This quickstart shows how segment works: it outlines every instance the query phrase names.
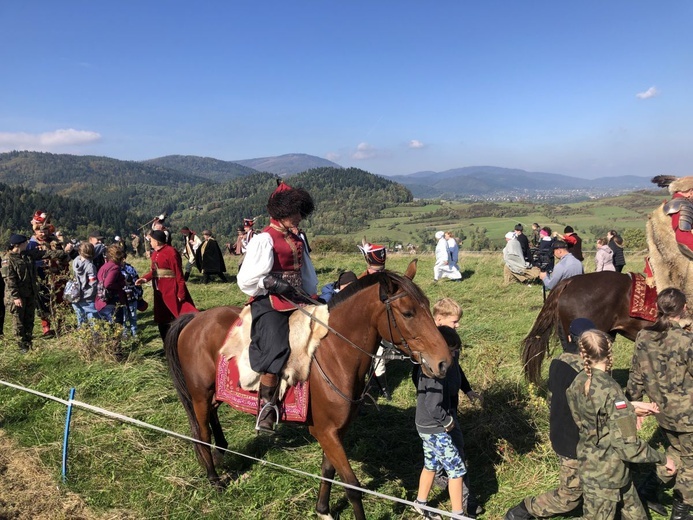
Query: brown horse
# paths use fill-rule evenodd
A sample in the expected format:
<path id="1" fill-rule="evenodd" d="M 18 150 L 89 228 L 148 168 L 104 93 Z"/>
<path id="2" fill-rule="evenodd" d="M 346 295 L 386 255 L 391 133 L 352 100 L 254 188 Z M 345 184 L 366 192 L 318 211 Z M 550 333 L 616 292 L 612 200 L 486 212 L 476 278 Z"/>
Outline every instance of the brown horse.
<path id="1" fill-rule="evenodd" d="M 542 362 L 549 349 L 550 340 L 554 332 L 562 342 L 566 342 L 566 333 L 572 320 L 580 317 L 590 319 L 597 328 L 614 336 L 618 333 L 633 341 L 638 332 L 652 323 L 646 320 L 630 316 L 631 279 L 629 275 L 611 271 L 601 271 L 572 277 L 559 283 L 550 293 L 545 302 L 530 331 L 523 341 L 522 359 L 525 375 L 530 382 L 538 383 L 540 378 Z"/>
<path id="2" fill-rule="evenodd" d="M 344 483 L 359 487 L 359 482 L 352 469 L 342 443 L 346 430 L 354 418 L 365 393 L 366 375 L 381 339 L 389 341 L 421 366 L 426 375 L 443 378 L 452 361 L 449 351 L 434 322 L 426 296 L 411 280 L 416 272 L 416 261 L 412 261 L 404 277 L 387 271 L 363 277 L 335 295 L 329 303 L 329 326 L 333 329 L 322 341 L 314 356 L 309 377 L 311 394 L 307 424 L 310 432 L 318 441 L 323 451 L 322 476 L 333 480 L 336 471 Z M 212 432 L 217 447 L 228 447 L 219 422 L 215 397 L 215 375 L 218 352 L 229 329 L 237 319 L 240 309 L 236 307 L 218 307 L 196 314 L 184 315 L 174 321 L 165 341 L 165 349 L 174 384 L 188 416 L 194 438 L 210 444 Z M 212 485 L 223 487 L 214 466 L 215 459 L 224 453 L 216 449 L 213 457 L 210 447 L 195 443 L 194 450 Z M 319 518 L 332 519 L 329 510 L 331 484 L 323 479 L 320 485 L 316 508 Z M 357 519 L 365 520 L 361 493 L 346 487 L 346 493 Z"/>

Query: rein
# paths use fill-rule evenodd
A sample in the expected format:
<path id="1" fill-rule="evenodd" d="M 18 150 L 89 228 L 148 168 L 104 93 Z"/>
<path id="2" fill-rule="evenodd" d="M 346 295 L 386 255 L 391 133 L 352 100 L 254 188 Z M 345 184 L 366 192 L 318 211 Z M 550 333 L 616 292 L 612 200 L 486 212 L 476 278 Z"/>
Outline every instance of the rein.
<path id="1" fill-rule="evenodd" d="M 405 290 L 386 299 L 381 298 L 381 302 L 385 305 L 388 318 L 388 326 L 390 334 L 390 343 L 396 346 L 394 339 L 394 331 L 398 331 L 400 338 L 400 346 L 404 348 L 408 353 L 408 355 L 397 352 L 386 352 L 382 355 L 368 352 L 359 346 L 300 306 L 280 295 L 286 301 L 292 304 L 298 310 L 305 315 L 311 320 L 326 328 L 330 332 L 345 342 L 350 346 L 373 359 L 392 360 L 396 359 L 401 360 L 408 359 L 414 364 L 420 364 L 420 362 L 415 361 L 413 357 L 414 353 L 404 337 L 397 323 L 391 303 L 409 294 Z M 367 396 L 374 400 L 367 391 L 374 376 L 374 367 L 372 362 L 362 394 L 359 398 L 353 399 L 340 390 L 329 377 L 321 365 L 316 356 L 313 359 L 321 375 L 327 384 L 343 399 L 351 404 L 360 404 Z M 320 305 L 322 303 L 313 299 L 301 291 L 300 295 L 312 304 Z"/>

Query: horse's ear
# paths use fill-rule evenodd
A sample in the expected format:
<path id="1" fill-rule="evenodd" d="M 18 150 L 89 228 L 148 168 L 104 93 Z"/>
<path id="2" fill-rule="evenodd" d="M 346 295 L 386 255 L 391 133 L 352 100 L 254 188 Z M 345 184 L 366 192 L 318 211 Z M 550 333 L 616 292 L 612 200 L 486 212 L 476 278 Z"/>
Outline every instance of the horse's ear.
<path id="1" fill-rule="evenodd" d="M 380 279 L 379 296 L 381 301 L 384 302 L 389 299 L 392 294 L 396 291 L 396 287 L 392 280 L 390 276 L 385 276 Z"/>
<path id="2" fill-rule="evenodd" d="M 417 270 L 417 265 L 418 259 L 413 259 L 410 263 L 405 273 L 403 275 L 411 280 L 413 280 Z"/>

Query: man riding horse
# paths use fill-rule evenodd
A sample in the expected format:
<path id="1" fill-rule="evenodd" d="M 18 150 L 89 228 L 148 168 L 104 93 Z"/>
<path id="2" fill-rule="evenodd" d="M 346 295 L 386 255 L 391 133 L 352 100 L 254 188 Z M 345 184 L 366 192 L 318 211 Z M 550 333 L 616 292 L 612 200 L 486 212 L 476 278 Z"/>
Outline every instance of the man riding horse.
<path id="1" fill-rule="evenodd" d="M 272 433 L 278 418 L 278 411 L 276 407 L 279 381 L 278 376 L 281 372 L 290 354 L 289 339 L 289 317 L 296 308 L 297 290 L 313 296 L 317 291 L 317 276 L 303 241 L 294 231 L 301 220 L 311 214 L 314 208 L 314 201 L 308 192 L 300 188 L 293 188 L 281 182 L 268 200 L 267 207 L 271 223 L 248 243 L 245 258 L 238 273 L 237 282 L 241 291 L 251 297 L 250 301 L 252 321 L 249 357 L 252 370 L 261 374 L 259 393 L 262 407 L 255 427 L 258 432 Z"/>
<path id="2" fill-rule="evenodd" d="M 649 265 L 656 287 L 660 290 L 670 287 L 678 288 L 684 292 L 689 300 L 693 295 L 693 176 L 677 177 L 660 175 L 651 180 L 660 187 L 667 187 L 673 198 L 659 207 L 650 215 L 647 225 L 647 238 L 649 249 Z"/>

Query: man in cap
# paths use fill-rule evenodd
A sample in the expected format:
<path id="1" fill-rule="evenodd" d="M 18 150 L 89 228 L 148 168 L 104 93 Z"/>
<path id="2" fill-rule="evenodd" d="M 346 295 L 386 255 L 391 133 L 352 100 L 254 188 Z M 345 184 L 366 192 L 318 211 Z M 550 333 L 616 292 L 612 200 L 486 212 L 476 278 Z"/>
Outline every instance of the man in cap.
<path id="1" fill-rule="evenodd" d="M 533 266 L 525 260 L 521 244 L 516 233 L 511 231 L 505 234 L 506 244 L 503 250 L 504 270 L 504 282 L 507 286 L 515 280 L 522 283 L 530 283 L 538 278 L 540 274 L 540 269 Z"/>
<path id="2" fill-rule="evenodd" d="M 38 277 L 36 261 L 44 259 L 59 259 L 64 261 L 68 260 L 68 252 L 60 250 L 47 250 L 38 249 L 28 250 L 28 240 L 26 236 L 18 234 L 12 234 L 9 241 L 9 251 L 2 261 L 1 271 L 5 286 L 5 303 L 8 307 L 13 317 L 14 332 L 19 344 L 20 351 L 26 353 L 32 345 L 34 320 L 39 294 Z M 67 244 L 66 249 L 71 249 L 71 244 Z"/>
<path id="3" fill-rule="evenodd" d="M 552 360 L 549 370 L 548 388 L 551 394 L 550 403 L 550 438 L 552 446 L 559 459 L 559 487 L 536 497 L 528 497 L 506 513 L 505 520 L 526 520 L 534 518 L 545 518 L 556 515 L 561 515 L 571 512 L 581 503 L 582 491 L 578 472 L 577 447 L 579 436 L 578 428 L 571 414 L 566 395 L 566 391 L 583 367 L 583 363 L 579 353 L 577 341 L 582 333 L 596 327 L 591 320 L 584 318 L 577 318 L 570 323 L 567 342 L 563 342 L 564 353 Z"/>
<path id="4" fill-rule="evenodd" d="M 247 246 L 246 257 L 238 273 L 237 282 L 241 291 L 251 297 L 250 303 L 252 320 L 249 360 L 253 370 L 261 374 L 259 393 L 261 408 L 255 428 L 259 432 L 273 433 L 278 417 L 277 400 L 278 378 L 290 353 L 288 318 L 296 308 L 301 292 L 314 296 L 317 290 L 317 276 L 304 243 L 291 229 L 296 229 L 301 220 L 310 215 L 314 209 L 313 199 L 307 191 L 301 188 L 293 188 L 278 180 L 278 186 L 269 198 L 267 208 L 271 223 L 260 233 L 254 236 Z"/>
<path id="5" fill-rule="evenodd" d="M 222 251 L 217 242 L 213 237 L 211 231 L 204 229 L 202 233 L 204 241 L 197 251 L 195 259 L 197 268 L 202 272 L 203 276 L 202 283 L 207 285 L 210 281 L 211 276 L 217 275 L 224 284 L 228 281 L 225 276 L 226 268 Z"/>
<path id="6" fill-rule="evenodd" d="M 564 235 L 557 233 L 557 237 L 562 240 L 567 244 L 568 250 L 575 258 L 581 262 L 584 260 L 582 249 L 582 240 L 570 225 L 564 228 Z"/>
<path id="7" fill-rule="evenodd" d="M 547 290 L 553 289 L 561 281 L 570 277 L 583 274 L 584 271 L 582 263 L 578 260 L 569 252 L 566 242 L 560 240 L 556 240 L 553 245 L 554 256 L 560 261 L 555 266 L 552 273 L 542 272 L 539 275 Z"/>
<path id="8" fill-rule="evenodd" d="M 134 283 L 138 285 L 151 281 L 154 292 L 154 320 L 158 326 L 161 338 L 164 339 L 171 322 L 182 314 L 198 312 L 188 291 L 183 275 L 181 256 L 176 249 L 167 244 L 167 236 L 162 230 L 155 230 L 150 233 L 151 252 L 150 253 L 151 269 Z"/>
<path id="9" fill-rule="evenodd" d="M 448 278 L 455 281 L 461 280 L 462 277 L 460 272 L 456 265 L 451 262 L 450 252 L 448 242 L 443 231 L 438 231 L 435 235 L 437 242 L 435 253 L 434 278 L 434 282 L 436 282 L 441 278 Z"/>
<path id="10" fill-rule="evenodd" d="M 183 255 L 187 261 L 184 270 L 184 280 L 187 282 L 190 276 L 193 266 L 196 262 L 196 254 L 199 248 L 202 244 L 202 241 L 196 233 L 187 227 L 183 227 L 180 231 L 184 238 L 185 242 L 184 253 Z"/>
<path id="11" fill-rule="evenodd" d="M 357 280 L 356 275 L 351 271 L 345 271 L 339 275 L 338 280 L 334 282 L 326 284 L 321 290 L 319 300 L 325 303 L 329 302 L 335 294 L 337 294 L 351 283 Z"/>

